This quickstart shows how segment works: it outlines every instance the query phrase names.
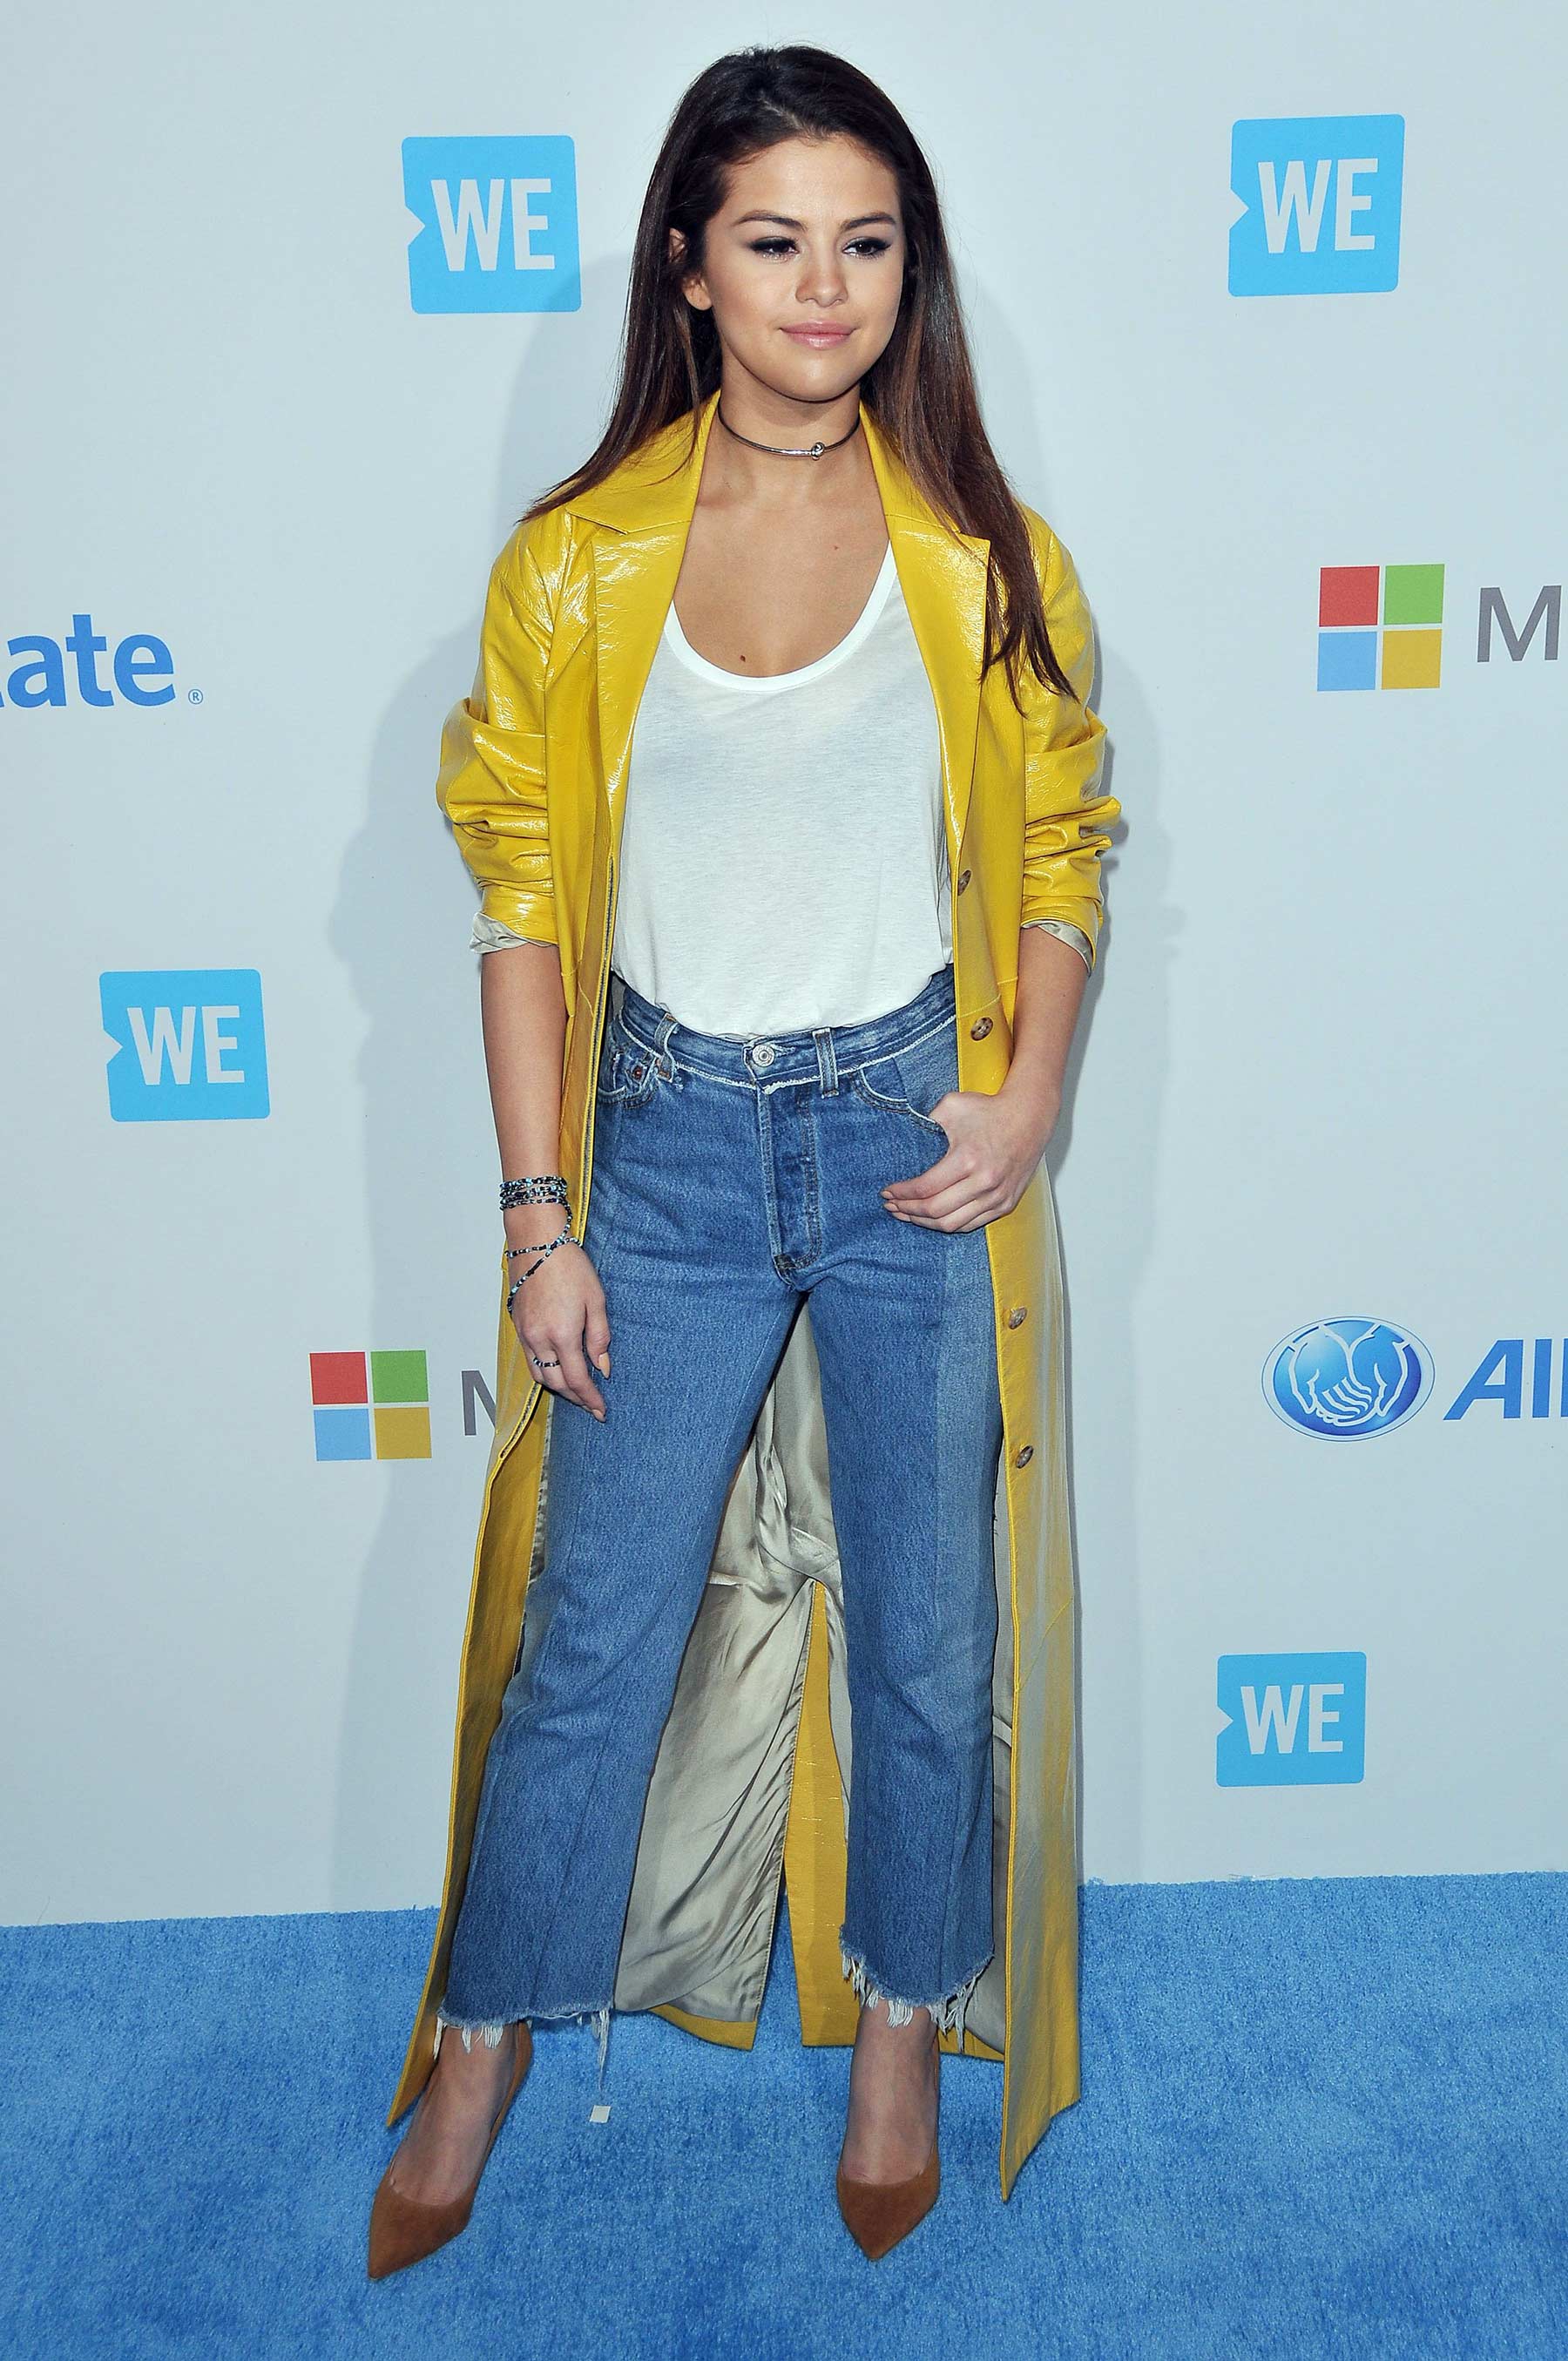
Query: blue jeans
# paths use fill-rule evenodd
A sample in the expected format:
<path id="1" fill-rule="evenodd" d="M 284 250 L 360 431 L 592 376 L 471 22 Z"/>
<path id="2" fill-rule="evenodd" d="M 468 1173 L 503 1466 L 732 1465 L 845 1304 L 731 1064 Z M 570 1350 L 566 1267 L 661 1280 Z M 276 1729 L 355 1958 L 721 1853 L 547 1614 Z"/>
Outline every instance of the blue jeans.
<path id="1" fill-rule="evenodd" d="M 647 1791 L 684 1651 L 701 1601 L 729 1488 L 804 1294 L 819 1365 L 832 1513 L 842 1566 L 852 1745 L 842 1963 L 862 2002 L 884 1999 L 893 2023 L 925 2004 L 941 2026 L 956 2026 L 992 1951 L 992 1675 L 997 1628 L 992 1519 L 1001 1424 L 985 1230 L 946 1232 L 899 1221 L 882 1205 L 880 1187 L 929 1167 L 948 1145 L 927 1111 L 959 1082 L 952 970 L 944 967 L 907 1005 L 867 1023 L 762 1038 L 703 1035 L 617 983 L 598 1069 L 594 1173 L 585 1245 L 606 1290 L 612 1361 L 603 1422 L 566 1400 L 551 1405 L 544 1554 L 527 1594 L 521 1654 L 491 1741 L 439 2021 L 498 2042 L 505 2021 L 591 2015 L 604 2043 Z"/>

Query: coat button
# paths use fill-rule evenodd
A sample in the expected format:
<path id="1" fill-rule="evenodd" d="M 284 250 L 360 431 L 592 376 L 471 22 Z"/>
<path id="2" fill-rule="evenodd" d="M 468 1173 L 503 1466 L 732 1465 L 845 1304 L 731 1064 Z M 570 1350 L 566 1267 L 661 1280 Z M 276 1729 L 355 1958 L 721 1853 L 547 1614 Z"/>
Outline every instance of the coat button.
<path id="1" fill-rule="evenodd" d="M 1008 1314 L 1007 1324 L 1010 1329 L 1015 1329 L 1022 1325 L 1027 1316 L 1026 1307 L 1017 1305 Z"/>
<path id="2" fill-rule="evenodd" d="M 970 1038 L 978 1040 L 986 1038 L 992 1028 L 992 1021 L 988 1017 L 981 1017 L 970 1028 Z"/>
<path id="3" fill-rule="evenodd" d="M 1026 1444 L 1016 1452 L 1014 1463 L 1017 1467 L 1021 1468 L 1027 1465 L 1034 1455 L 1034 1447 Z"/>
<path id="4" fill-rule="evenodd" d="M 960 872 L 957 883 L 957 890 L 960 893 L 966 889 L 970 881 L 971 872 L 966 867 Z"/>

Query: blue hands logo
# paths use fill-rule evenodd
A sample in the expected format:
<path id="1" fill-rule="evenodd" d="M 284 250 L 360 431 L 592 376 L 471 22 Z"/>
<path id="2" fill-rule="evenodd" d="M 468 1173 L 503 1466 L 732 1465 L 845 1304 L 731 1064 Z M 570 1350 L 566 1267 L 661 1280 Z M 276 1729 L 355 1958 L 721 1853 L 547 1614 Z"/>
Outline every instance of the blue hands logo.
<path id="1" fill-rule="evenodd" d="M 1343 1318 L 1316 1323 L 1292 1334 L 1274 1348 L 1264 1366 L 1263 1389 L 1270 1406 L 1286 1423 L 1312 1435 L 1356 1438 L 1387 1432 L 1413 1415 L 1430 1391 L 1433 1368 L 1428 1349 L 1409 1332 L 1375 1320 Z"/>

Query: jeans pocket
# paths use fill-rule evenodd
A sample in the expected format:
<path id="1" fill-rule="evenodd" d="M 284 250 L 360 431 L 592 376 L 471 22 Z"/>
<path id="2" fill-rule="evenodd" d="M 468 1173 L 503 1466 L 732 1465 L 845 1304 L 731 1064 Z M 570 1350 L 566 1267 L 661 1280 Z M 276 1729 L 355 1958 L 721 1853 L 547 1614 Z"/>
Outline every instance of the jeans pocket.
<path id="1" fill-rule="evenodd" d="M 600 1104 L 618 1104 L 632 1107 L 644 1105 L 652 1096 L 659 1079 L 659 1062 L 654 1053 L 624 1028 L 613 1016 L 606 1025 L 596 1091 Z"/>
<path id="2" fill-rule="evenodd" d="M 948 1135 L 929 1111 L 959 1085 L 956 1023 L 949 1021 L 916 1043 L 855 1069 L 851 1080 L 856 1092 L 868 1104 L 911 1120 L 930 1135 L 945 1142 Z"/>
<path id="3" fill-rule="evenodd" d="M 626 1089 L 625 1064 L 621 1048 L 608 1027 L 602 1041 L 596 1082 L 596 1097 L 601 1106 L 624 1098 Z"/>

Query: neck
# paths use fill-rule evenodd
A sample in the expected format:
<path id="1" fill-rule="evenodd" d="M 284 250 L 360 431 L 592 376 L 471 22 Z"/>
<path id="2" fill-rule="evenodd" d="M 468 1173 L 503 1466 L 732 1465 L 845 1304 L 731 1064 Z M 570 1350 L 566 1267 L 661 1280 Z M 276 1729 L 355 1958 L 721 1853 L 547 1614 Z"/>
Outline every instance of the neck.
<path id="1" fill-rule="evenodd" d="M 795 401 L 756 388 L 736 389 L 721 385 L 705 460 L 703 494 L 748 505 L 790 507 L 827 497 L 838 501 L 869 466 L 860 425 L 861 407 L 858 385 L 821 403 Z M 800 456 L 818 441 L 826 447 L 819 457 Z"/>

